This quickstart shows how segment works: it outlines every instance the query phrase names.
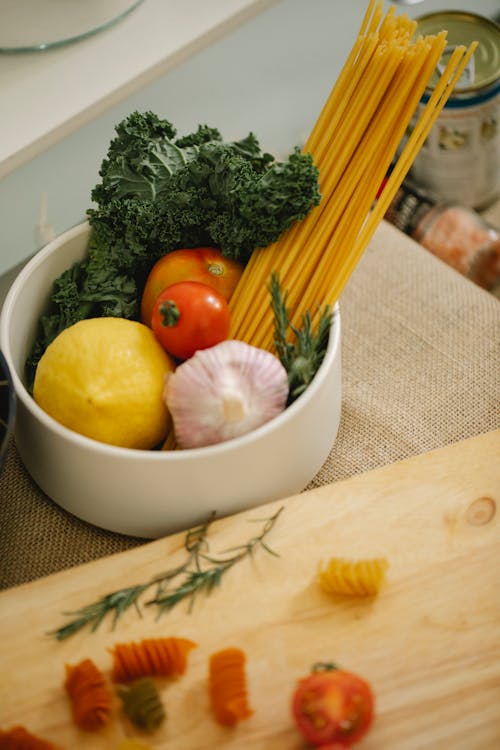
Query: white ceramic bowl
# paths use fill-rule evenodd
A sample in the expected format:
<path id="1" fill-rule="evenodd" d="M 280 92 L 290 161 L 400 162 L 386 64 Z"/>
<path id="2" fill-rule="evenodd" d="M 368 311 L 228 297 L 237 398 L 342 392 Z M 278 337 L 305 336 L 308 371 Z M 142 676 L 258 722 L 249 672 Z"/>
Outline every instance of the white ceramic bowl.
<path id="1" fill-rule="evenodd" d="M 68 231 L 41 250 L 23 269 L 13 283 L 5 300 L 0 321 L 0 344 L 11 371 L 17 396 L 16 445 L 24 465 L 43 492 L 64 509 L 87 522 L 123 534 L 153 538 L 184 529 L 207 520 L 212 512 L 223 516 L 298 493 L 312 480 L 328 456 L 337 435 L 341 408 L 341 370 L 340 315 L 336 308 L 327 354 L 313 382 L 301 397 L 276 418 L 249 434 L 214 446 L 172 452 L 133 450 L 106 445 L 80 435 L 60 425 L 37 406 L 24 385 L 24 362 L 33 342 L 39 317 L 46 307 L 54 279 L 86 254 L 89 226 L 85 223 Z"/>

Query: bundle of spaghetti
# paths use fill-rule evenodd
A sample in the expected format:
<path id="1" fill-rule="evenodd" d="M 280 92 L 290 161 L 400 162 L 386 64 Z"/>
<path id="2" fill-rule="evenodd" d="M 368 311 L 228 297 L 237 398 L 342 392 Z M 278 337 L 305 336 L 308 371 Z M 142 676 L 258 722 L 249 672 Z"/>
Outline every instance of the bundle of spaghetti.
<path id="1" fill-rule="evenodd" d="M 354 596 L 373 596 L 378 594 L 386 579 L 386 573 L 388 566 L 387 558 L 369 558 L 353 561 L 337 557 L 331 557 L 326 564 L 321 563 L 318 567 L 318 580 L 321 588 L 327 593 Z"/>
<path id="2" fill-rule="evenodd" d="M 155 676 L 177 676 L 185 673 L 187 666 L 187 655 L 197 644 L 189 639 L 174 637 L 144 639 L 140 641 L 121 644 L 117 644 L 110 650 L 113 656 L 112 679 L 115 683 L 126 683 L 142 677 Z"/>
<path id="3" fill-rule="evenodd" d="M 377 31 L 376 26 L 382 15 L 380 2 L 375 10 L 372 21 L 367 28 L 367 35 L 359 37 L 304 148 L 310 151 L 320 171 L 320 186 L 323 197 L 322 203 L 303 221 L 281 237 L 271 248 L 254 252 L 248 267 L 248 282 L 256 284 L 261 301 L 266 292 L 265 285 L 258 283 L 257 275 L 250 266 L 259 264 L 268 272 L 280 262 L 282 273 L 292 266 L 295 254 L 289 252 L 297 243 L 308 239 L 320 219 L 328 199 L 332 194 L 341 175 L 348 166 L 353 144 L 353 131 L 359 132 L 368 126 L 372 114 L 380 97 L 380 77 L 386 82 L 397 63 L 398 49 L 388 50 L 389 33 L 393 34 L 393 48 L 399 43 L 401 34 L 407 40 L 414 27 L 406 17 L 396 20 L 391 9 Z M 237 303 L 240 288 L 245 288 L 239 285 L 234 296 L 233 325 L 238 326 L 240 317 L 244 327 L 249 319 L 239 312 Z M 366 14 L 371 11 L 372 2 Z M 366 17 L 362 29 L 366 24 Z"/>
<path id="4" fill-rule="evenodd" d="M 376 0 L 371 0 L 367 10 L 357 39 L 335 85 L 332 90 L 304 147 L 304 151 L 312 153 L 317 164 L 329 145 L 331 136 L 341 121 L 345 111 L 345 106 L 353 94 L 378 44 L 378 36 L 375 31 L 382 17 L 381 3 L 372 12 Z M 248 322 L 247 311 L 244 305 L 240 304 L 240 291 L 245 291 L 250 299 L 256 293 L 262 299 L 263 288 L 259 274 L 266 279 L 276 267 L 276 261 L 286 260 L 286 251 L 297 238 L 300 232 L 305 232 L 309 226 L 313 225 L 322 208 L 313 209 L 310 215 L 300 224 L 295 224 L 276 242 L 268 248 L 259 248 L 254 250 L 242 279 L 230 303 L 232 330 L 239 331 Z M 320 186 L 324 194 L 324 185 Z"/>
<path id="5" fill-rule="evenodd" d="M 237 648 L 226 648 L 211 655 L 209 662 L 209 686 L 212 711 L 218 723 L 227 726 L 235 725 L 238 721 L 248 718 L 253 712 L 248 703 L 247 685 L 245 667 L 246 658 L 244 652 Z"/>
<path id="6" fill-rule="evenodd" d="M 370 211 L 371 206 L 375 200 L 375 195 L 370 203 L 365 202 L 365 216 L 359 224 L 358 231 L 339 250 L 336 265 L 331 268 L 327 282 L 329 286 L 324 298 L 326 302 L 332 304 L 336 302 L 373 235 L 389 207 L 434 124 L 462 74 L 477 46 L 474 42 L 468 49 L 461 47 L 455 49 L 442 76 L 422 114 L 416 123 L 405 147 L 396 162 L 392 172 L 377 200 L 375 207 Z M 310 297 L 304 302 L 310 305 Z"/>
<path id="7" fill-rule="evenodd" d="M 157 689 L 151 678 L 143 678 L 134 682 L 129 686 L 122 686 L 119 690 L 119 695 L 123 703 L 123 708 L 126 715 L 135 726 L 146 731 L 151 732 L 159 728 L 165 719 L 166 714 Z"/>
<path id="8" fill-rule="evenodd" d="M 418 118 L 410 135 L 374 208 L 380 186 L 384 180 L 446 46 L 446 33 L 412 39 L 417 25 L 406 16 L 396 16 L 392 7 L 382 19 L 382 3 L 371 0 L 357 40 L 304 148 L 310 151 L 318 168 L 322 200 L 301 223 L 297 223 L 270 247 L 254 251 L 231 300 L 231 336 L 266 349 L 273 348 L 274 323 L 268 297 L 270 272 L 277 271 L 282 287 L 288 292 L 287 303 L 292 324 L 298 326 L 307 310 L 318 310 L 320 305 L 334 305 L 416 156 L 474 51 L 475 46 L 456 48 L 426 106 Z"/>
<path id="9" fill-rule="evenodd" d="M 112 706 L 111 696 L 102 673 L 90 659 L 85 659 L 74 666 L 66 665 L 66 677 L 64 686 L 71 702 L 73 721 L 81 729 L 85 731 L 97 731 L 109 722 Z"/>
<path id="10" fill-rule="evenodd" d="M 0 750 L 56 750 L 54 745 L 32 734 L 22 726 L 17 726 L 5 731 L 0 730 Z"/>

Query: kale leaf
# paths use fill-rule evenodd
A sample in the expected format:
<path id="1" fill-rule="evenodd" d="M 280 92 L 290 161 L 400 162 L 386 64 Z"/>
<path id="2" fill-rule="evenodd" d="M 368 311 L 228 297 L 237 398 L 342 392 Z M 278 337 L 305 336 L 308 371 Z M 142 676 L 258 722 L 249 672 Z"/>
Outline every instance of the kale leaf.
<path id="1" fill-rule="evenodd" d="M 310 154 L 303 154 L 297 147 L 283 163 L 263 151 L 253 132 L 240 142 L 224 142 L 217 128 L 201 124 L 195 132 L 178 138 L 172 124 L 151 112 L 134 112 L 116 126 L 116 135 L 111 141 L 99 172 L 101 180 L 90 193 L 94 206 L 87 211 L 91 232 L 87 257 L 63 273 L 55 282 L 49 308 L 40 321 L 38 337 L 26 364 L 27 382 L 32 385 L 37 364 L 48 344 L 65 328 L 82 319 L 108 315 L 138 319 L 141 293 L 148 273 L 155 261 L 165 254 L 181 247 L 218 246 L 223 254 L 246 264 L 254 249 L 271 244 L 296 221 L 304 218 L 320 200 L 317 169 Z"/>

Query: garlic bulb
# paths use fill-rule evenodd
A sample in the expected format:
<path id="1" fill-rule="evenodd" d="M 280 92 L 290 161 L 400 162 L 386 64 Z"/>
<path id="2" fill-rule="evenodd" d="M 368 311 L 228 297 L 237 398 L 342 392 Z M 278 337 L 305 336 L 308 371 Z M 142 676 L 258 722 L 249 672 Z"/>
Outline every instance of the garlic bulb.
<path id="1" fill-rule="evenodd" d="M 181 448 L 201 447 L 225 441 L 249 432 L 273 418 L 285 408 L 289 390 L 287 372 L 277 357 L 266 351 L 236 340 L 228 340 L 209 348 L 198 351 L 166 378 L 165 399 L 173 420 L 177 442 Z"/>

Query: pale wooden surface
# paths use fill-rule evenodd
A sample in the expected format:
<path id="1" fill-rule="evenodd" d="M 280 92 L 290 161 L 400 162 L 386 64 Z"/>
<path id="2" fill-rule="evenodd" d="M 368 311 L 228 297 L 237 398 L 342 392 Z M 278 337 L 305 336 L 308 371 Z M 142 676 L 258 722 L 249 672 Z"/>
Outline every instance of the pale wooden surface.
<path id="1" fill-rule="evenodd" d="M 47 631 L 63 623 L 62 612 L 75 609 L 112 590 L 144 581 L 184 559 L 182 533 L 6 591 L 0 595 L 0 729 L 18 722 L 64 748 L 115 748 L 125 726 L 117 712 L 109 729 L 94 736 L 84 735 L 73 728 L 62 686 L 63 666 L 89 656 L 108 674 L 112 659 L 106 649 L 116 643 L 146 637 L 176 635 L 194 639 L 199 645 L 190 655 L 187 674 L 161 689 L 169 719 L 148 741 L 157 750 L 199 750 L 221 748 L 296 750 L 304 747 L 289 718 L 289 700 L 296 679 L 307 673 L 313 662 L 331 660 L 370 679 L 378 700 L 378 716 L 373 729 L 358 748 L 366 750 L 495 750 L 500 746 L 500 592 L 498 575 L 500 556 L 500 431 L 495 431 L 331 485 L 327 485 L 284 501 L 285 508 L 267 540 L 280 557 L 261 552 L 231 570 L 217 591 L 198 600 L 190 614 L 182 604 L 157 622 L 148 610 L 141 620 L 131 611 L 112 632 L 105 624 L 96 634 L 82 633 L 61 643 L 48 638 Z M 233 729 L 219 728 L 210 715 L 207 692 L 207 664 L 210 653 L 231 644 L 243 648 L 248 655 L 248 683 L 254 716 Z M 334 599 L 321 592 L 314 577 L 317 563 L 334 555 L 355 558 L 386 554 L 390 564 L 387 586 L 375 601 Z M 216 522 L 209 536 L 212 553 L 246 541 L 263 525 L 248 522 L 268 517 L 282 504 L 278 502 Z"/>

